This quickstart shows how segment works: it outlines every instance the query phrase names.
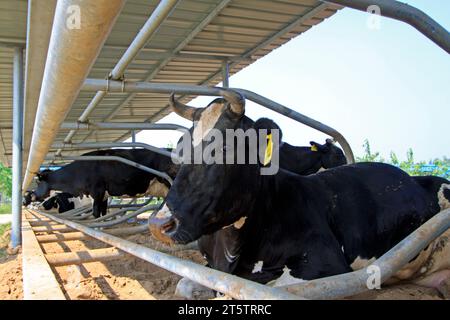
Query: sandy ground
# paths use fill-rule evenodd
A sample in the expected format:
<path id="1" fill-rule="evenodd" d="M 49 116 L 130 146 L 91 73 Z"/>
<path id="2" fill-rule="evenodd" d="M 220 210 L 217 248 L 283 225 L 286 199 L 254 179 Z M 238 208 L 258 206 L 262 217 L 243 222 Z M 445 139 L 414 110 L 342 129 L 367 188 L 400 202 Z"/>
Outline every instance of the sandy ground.
<path id="1" fill-rule="evenodd" d="M 112 261 L 87 263 L 79 266 L 73 265 L 54 268 L 56 276 L 67 299 L 150 299 L 180 299 L 174 296 L 175 288 L 180 277 L 165 270 L 128 255 L 124 255 L 123 257 Z M 6 255 L 6 246 L 8 234 L 7 233 L 1 243 L 0 252 L 0 300 L 9 299 L 23 299 L 21 265 L 22 258 L 21 254 L 11 255 Z M 408 284 L 404 284 L 373 291 L 356 296 L 351 299 L 384 299 L 397 300 L 401 299 L 426 300 L 442 299 L 436 290 Z M 69 241 L 62 243 L 54 243 L 42 244 L 43 252 L 48 254 L 108 247 L 95 239 L 79 241 Z M 129 236 L 128 240 L 153 248 L 160 248 L 160 244 L 155 241 L 150 234 Z M 203 264 L 205 263 L 200 253 L 194 250 L 189 250 L 172 253 L 176 256 Z"/>

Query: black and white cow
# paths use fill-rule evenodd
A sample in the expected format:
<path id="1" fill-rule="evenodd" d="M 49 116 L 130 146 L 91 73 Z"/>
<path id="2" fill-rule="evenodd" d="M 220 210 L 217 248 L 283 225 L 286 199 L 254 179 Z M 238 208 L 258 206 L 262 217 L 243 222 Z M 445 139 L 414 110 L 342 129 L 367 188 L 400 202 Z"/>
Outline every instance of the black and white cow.
<path id="1" fill-rule="evenodd" d="M 108 196 L 136 196 L 146 194 L 161 197 L 165 196 L 170 185 L 167 181 L 150 173 L 117 161 L 75 161 L 58 170 L 52 171 L 46 170 L 38 174 L 38 186 L 35 191 L 37 197 L 47 197 L 51 190 L 63 191 L 78 196 L 87 195 L 93 197 L 93 216 L 98 217 L 106 214 Z M 83 155 L 90 156 L 118 156 L 166 173 L 173 178 L 176 173 L 176 166 L 169 157 L 144 149 L 110 149 L 90 152 Z"/>
<path id="2" fill-rule="evenodd" d="M 63 213 L 73 209 L 76 209 L 88 205 L 92 205 L 92 198 L 84 196 L 82 197 L 78 197 L 66 192 L 61 193 L 57 193 L 49 198 L 42 202 L 40 206 L 45 210 L 58 209 L 58 213 Z"/>
<path id="3" fill-rule="evenodd" d="M 281 168 L 275 175 L 260 175 L 263 164 L 259 162 L 255 164 L 182 164 L 166 199 L 166 204 L 149 222 L 150 231 L 157 239 L 170 243 L 188 243 L 215 232 L 224 232 L 224 236 L 215 239 L 219 242 L 212 245 L 222 247 L 222 254 L 208 255 L 212 251 L 199 241 L 200 250 L 205 254 L 210 266 L 261 283 L 270 283 L 277 286 L 339 274 L 362 268 L 375 258 L 379 257 L 442 209 L 450 207 L 450 199 L 443 188 L 438 207 L 430 205 L 434 201 L 430 192 L 414 179 L 396 167 L 380 163 L 361 163 L 337 167 L 304 177 Z M 219 100 L 202 109 L 186 109 L 186 113 L 193 115 L 198 121 L 193 131 L 192 145 L 194 149 L 201 145 L 203 149 L 213 142 L 204 137 L 213 128 L 225 134 L 225 129 L 242 129 L 261 128 L 258 122 L 249 121 L 244 115 L 244 99 L 224 90 L 225 100 Z M 398 273 L 399 280 L 412 275 L 424 276 L 431 273 L 431 283 L 422 277 L 420 281 L 442 289 L 450 277 L 450 257 L 449 230 L 406 267 L 414 269 L 402 274 Z M 239 140 L 236 149 L 260 148 Z M 415 261 L 422 261 L 422 256 L 426 256 L 424 264 L 415 265 Z M 229 151 L 225 147 L 221 152 L 224 159 Z M 427 267 L 434 252 L 433 263 Z M 233 241 L 227 241 L 229 231 Z"/>

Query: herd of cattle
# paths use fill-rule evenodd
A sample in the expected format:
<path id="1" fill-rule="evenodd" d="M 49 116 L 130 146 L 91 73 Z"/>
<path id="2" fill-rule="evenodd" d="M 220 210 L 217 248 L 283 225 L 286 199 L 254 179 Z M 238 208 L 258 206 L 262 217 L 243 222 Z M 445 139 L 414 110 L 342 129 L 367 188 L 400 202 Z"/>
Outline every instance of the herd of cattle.
<path id="1" fill-rule="evenodd" d="M 411 177 L 399 168 L 381 163 L 364 163 L 348 164 L 342 151 L 328 139 L 324 145 L 313 142 L 307 147 L 296 147 L 281 141 L 279 145 L 279 171 L 273 175 L 261 175 L 259 170 L 267 163 L 221 164 L 175 164 L 170 157 L 142 149 L 115 149 L 94 151 L 85 155 L 110 155 L 119 156 L 168 174 L 174 180 L 172 185 L 160 177 L 122 163 L 113 161 L 75 161 L 55 171 L 46 170 L 38 174 L 36 190 L 27 192 L 24 198 L 24 205 L 47 198 L 52 191 L 63 192 L 43 202 L 44 209 L 57 207 L 60 213 L 75 207 L 73 198 L 87 196 L 93 198 L 93 216 L 106 215 L 108 196 L 139 196 L 146 194 L 165 198 L 165 206 L 149 219 L 149 228 L 156 239 L 171 244 L 184 244 L 198 240 L 199 249 L 206 259 L 209 267 L 261 283 L 280 286 L 348 272 L 365 267 L 390 249 L 434 215 L 450 207 L 450 181 L 436 176 Z M 211 142 L 204 134 L 213 128 L 225 134 L 226 129 L 267 129 L 267 133 L 279 127 L 273 121 L 265 118 L 254 121 L 245 116 L 245 98 L 234 91 L 224 90 L 222 96 L 203 108 L 193 108 L 177 102 L 172 94 L 170 101 L 172 109 L 179 115 L 193 121 L 193 127 L 180 139 L 191 139 L 192 149 L 201 145 L 204 150 Z M 438 289 L 445 297 L 449 297 L 450 273 L 450 230 L 447 230 L 393 277 L 390 282 L 408 279 L 416 283 Z M 245 143 L 244 148 L 251 149 L 260 147 Z M 224 156 L 231 150 L 223 149 Z"/>

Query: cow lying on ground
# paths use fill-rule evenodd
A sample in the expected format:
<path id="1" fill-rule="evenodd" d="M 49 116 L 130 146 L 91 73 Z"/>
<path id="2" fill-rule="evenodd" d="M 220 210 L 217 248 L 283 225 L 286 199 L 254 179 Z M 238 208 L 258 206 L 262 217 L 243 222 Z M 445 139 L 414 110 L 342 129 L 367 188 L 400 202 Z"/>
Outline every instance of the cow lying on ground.
<path id="1" fill-rule="evenodd" d="M 36 197 L 46 197 L 52 189 L 79 196 L 86 195 L 93 197 L 93 216 L 98 217 L 107 213 L 107 196 L 139 196 L 147 194 L 159 197 L 165 196 L 170 185 L 167 181 L 150 173 L 117 161 L 75 161 L 58 170 L 52 171 L 46 170 L 38 174 L 38 186 L 35 191 Z M 169 157 L 144 149 L 111 149 L 109 150 L 100 150 L 83 154 L 87 156 L 118 156 L 166 173 L 173 178 L 176 173 L 176 166 Z"/>
<path id="2" fill-rule="evenodd" d="M 92 198 L 84 196 L 82 197 L 77 197 L 69 193 L 63 192 L 61 193 L 57 193 L 53 196 L 45 200 L 40 206 L 42 206 L 44 210 L 58 209 L 58 213 L 62 213 L 88 205 L 92 205 Z"/>
<path id="3" fill-rule="evenodd" d="M 379 257 L 441 210 L 450 207 L 450 200 L 447 193 L 450 183 L 446 180 L 439 190 L 444 190 L 437 197 L 439 206 L 432 205 L 436 198 L 417 181 L 395 166 L 379 163 L 360 163 L 338 167 L 307 176 L 303 176 L 281 169 L 274 175 L 260 175 L 261 163 L 252 164 L 182 164 L 166 199 L 166 204 L 150 221 L 149 227 L 155 237 L 169 243 L 187 243 L 223 229 L 230 229 L 233 241 L 228 241 L 226 234 L 218 239 L 225 253 L 225 259 L 208 255 L 208 249 L 199 241 L 200 250 L 205 254 L 210 266 L 261 283 L 269 283 L 276 286 L 340 274 L 364 267 L 371 261 Z M 242 129 L 261 128 L 258 122 L 249 121 L 244 115 L 244 101 L 225 91 L 226 100 L 217 100 L 206 108 L 187 112 L 195 114 L 199 121 L 193 132 L 193 147 L 205 147 L 212 143 L 205 135 L 212 128 L 219 130 L 225 136 L 225 129 Z M 402 275 L 402 270 L 398 274 L 400 280 L 409 276 L 420 276 L 421 284 L 435 286 L 444 293 L 450 276 L 449 231 L 447 231 L 407 266 L 408 271 Z M 241 140 L 234 149 L 260 148 Z M 416 263 L 425 256 L 425 264 L 433 260 L 431 267 Z M 229 150 L 223 149 L 223 158 Z"/>

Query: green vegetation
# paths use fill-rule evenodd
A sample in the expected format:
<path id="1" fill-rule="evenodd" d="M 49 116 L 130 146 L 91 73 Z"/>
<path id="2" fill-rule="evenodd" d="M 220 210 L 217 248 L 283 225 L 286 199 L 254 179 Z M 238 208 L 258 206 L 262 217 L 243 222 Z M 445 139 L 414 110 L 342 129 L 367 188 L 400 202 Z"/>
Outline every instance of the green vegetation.
<path id="1" fill-rule="evenodd" d="M 4 258 L 2 257 L 6 256 L 6 249 L 8 245 L 9 239 L 9 237 L 4 234 L 11 228 L 11 224 L 9 223 L 7 224 L 1 224 L 0 227 L 0 258 Z"/>
<path id="2" fill-rule="evenodd" d="M 364 149 L 364 153 L 362 157 L 356 157 L 356 162 L 383 162 L 395 165 L 411 175 L 434 175 L 443 177 L 449 179 L 450 177 L 450 158 L 445 157 L 442 159 L 437 158 L 428 162 L 423 161 L 417 162 L 414 159 L 414 153 L 412 149 L 408 149 L 406 156 L 407 156 L 407 161 L 400 161 L 394 152 L 390 152 L 390 159 L 387 160 L 380 156 L 380 152 L 372 152 L 369 142 L 366 138 L 363 145 Z"/>
<path id="3" fill-rule="evenodd" d="M 12 191 L 12 171 L 11 169 L 6 167 L 1 163 L 0 164 L 0 191 L 4 196 L 11 197 Z"/>
<path id="4" fill-rule="evenodd" d="M 11 205 L 10 203 L 6 203 L 4 204 L 0 204 L 0 214 L 10 214 L 12 209 Z"/>

